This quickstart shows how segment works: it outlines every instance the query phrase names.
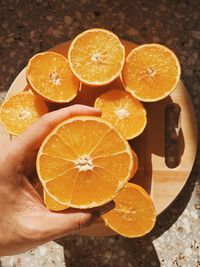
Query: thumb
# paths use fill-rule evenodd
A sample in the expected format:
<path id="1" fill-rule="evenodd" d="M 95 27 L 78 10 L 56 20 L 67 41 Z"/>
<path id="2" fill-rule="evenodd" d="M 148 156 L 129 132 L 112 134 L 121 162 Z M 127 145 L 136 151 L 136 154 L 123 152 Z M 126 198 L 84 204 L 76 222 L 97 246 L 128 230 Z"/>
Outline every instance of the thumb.
<path id="1" fill-rule="evenodd" d="M 67 209 L 65 213 L 59 213 L 51 212 L 49 211 L 44 217 L 44 213 L 43 216 L 42 222 L 43 226 L 41 224 L 41 219 L 40 221 L 40 225 L 41 229 L 45 229 L 43 236 L 44 241 L 47 241 L 63 237 L 69 234 L 72 234 L 74 231 L 79 230 L 88 226 L 95 220 L 100 216 L 106 213 L 115 207 L 115 205 L 114 201 L 112 201 L 102 206 L 95 208 L 83 210 L 73 209 L 71 208 Z"/>

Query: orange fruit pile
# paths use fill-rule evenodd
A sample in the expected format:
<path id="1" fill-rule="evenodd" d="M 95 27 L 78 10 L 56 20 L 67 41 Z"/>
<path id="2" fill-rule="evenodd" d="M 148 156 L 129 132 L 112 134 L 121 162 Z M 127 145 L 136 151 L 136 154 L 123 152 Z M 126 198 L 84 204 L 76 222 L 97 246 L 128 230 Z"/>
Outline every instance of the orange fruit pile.
<path id="1" fill-rule="evenodd" d="M 29 60 L 26 71 L 27 81 L 32 91 L 24 92 L 11 97 L 4 102 L 0 108 L 0 118 L 5 130 L 11 134 L 18 135 L 43 114 L 49 111 L 45 102 L 67 103 L 76 98 L 82 102 L 80 95 L 87 97 L 87 94 L 81 94 L 83 90 L 97 92 L 88 96 L 94 95 L 93 104 L 103 112 L 101 118 L 84 116 L 78 116 L 62 122 L 45 138 L 38 152 L 36 166 L 39 179 L 42 183 L 44 203 L 50 209 L 54 211 L 60 211 L 70 207 L 82 209 L 96 207 L 115 199 L 116 207 L 102 217 L 106 225 L 123 236 L 130 237 L 143 236 L 153 228 L 156 218 L 155 210 L 151 199 L 144 189 L 134 184 L 127 182 L 136 174 L 139 163 L 138 157 L 127 141 L 142 134 L 147 124 L 147 115 L 144 102 L 152 102 L 160 100 L 169 95 L 176 87 L 180 78 L 181 71 L 179 62 L 175 54 L 165 46 L 157 44 L 149 44 L 137 46 L 125 57 L 125 49 L 119 38 L 113 33 L 104 29 L 91 29 L 81 33 L 72 40 L 70 47 L 65 56 L 54 52 L 44 52 L 35 55 Z M 121 81 L 119 85 L 116 81 Z"/>

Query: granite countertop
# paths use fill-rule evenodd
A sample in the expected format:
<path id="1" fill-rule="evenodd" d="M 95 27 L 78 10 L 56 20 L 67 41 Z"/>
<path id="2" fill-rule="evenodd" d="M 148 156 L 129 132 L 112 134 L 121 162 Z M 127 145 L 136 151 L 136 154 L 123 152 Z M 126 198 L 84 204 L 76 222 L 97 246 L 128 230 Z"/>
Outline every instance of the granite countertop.
<path id="1" fill-rule="evenodd" d="M 200 74 L 199 54 L 200 50 L 200 24 L 199 19 L 200 9 L 199 0 L 155 0 L 151 1 L 111 0 L 101 0 L 97 1 L 87 0 L 76 1 L 70 0 L 61 1 L 51 0 L 47 1 L 39 0 L 32 1 L 20 0 L 0 0 L 0 51 L 1 55 L 0 62 L 1 69 L 0 74 L 0 97 L 3 99 L 13 80 L 26 64 L 28 59 L 34 54 L 49 48 L 67 40 L 71 39 L 83 30 L 94 27 L 101 27 L 112 30 L 122 38 L 135 42 L 139 44 L 153 42 L 165 44 L 177 54 L 182 66 L 182 79 L 188 91 L 193 103 L 197 118 L 198 125 L 200 125 L 199 107 L 200 103 L 200 90 L 199 86 Z M 147 267 L 152 266 L 183 266 L 196 267 L 200 266 L 200 165 L 200 157 L 198 153 L 194 168 L 187 182 L 179 196 L 169 208 L 159 216 L 154 230 L 148 235 L 142 238 L 134 239 L 126 239 L 118 236 L 97 238 L 91 237 L 70 236 L 57 242 L 51 242 L 26 253 L 10 257 L 1 257 L 0 266 L 5 267 L 38 267 L 43 266 L 47 267 L 76 266 L 134 267 L 141 266 Z"/>

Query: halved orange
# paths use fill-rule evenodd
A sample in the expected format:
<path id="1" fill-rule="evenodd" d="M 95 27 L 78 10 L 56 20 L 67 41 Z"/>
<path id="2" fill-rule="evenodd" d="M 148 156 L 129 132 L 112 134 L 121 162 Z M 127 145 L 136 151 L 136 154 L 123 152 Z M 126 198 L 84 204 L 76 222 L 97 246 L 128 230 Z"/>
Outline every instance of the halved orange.
<path id="1" fill-rule="evenodd" d="M 127 57 L 126 59 L 124 68 L 122 74 L 124 84 L 127 90 L 135 97 L 142 101 L 148 102 L 152 102 L 160 100 L 164 98 L 170 94 L 176 87 L 180 79 L 181 70 L 179 61 L 173 51 L 166 47 L 162 45 L 158 44 L 144 44 L 146 45 L 141 45 L 133 49 Z"/>
<path id="2" fill-rule="evenodd" d="M 124 47 L 117 36 L 113 33 L 107 30 L 103 29 L 97 29 L 93 29 L 87 30 L 78 35 L 72 42 L 69 49 L 68 54 L 69 63 L 72 70 L 75 76 L 81 81 L 86 84 L 96 86 L 108 84 L 118 77 L 122 70 L 124 64 L 125 56 L 125 51 Z"/>
<path id="3" fill-rule="evenodd" d="M 116 232 L 121 235 L 129 238 L 145 236 L 144 235 L 151 231 L 154 226 L 156 219 L 156 215 L 154 206 L 152 201 L 150 197 L 143 188 L 135 184 L 127 183 L 123 189 L 119 193 L 114 200 L 116 207 L 104 215 L 102 217 L 104 221 L 110 228 Z"/>
<path id="4" fill-rule="evenodd" d="M 44 202 L 47 208 L 53 211 L 60 211 L 68 208 L 68 206 L 61 204 L 56 201 L 44 190 L 43 191 L 43 196 Z"/>
<path id="5" fill-rule="evenodd" d="M 55 200 L 61 204 L 77 208 L 90 208 L 102 205 L 113 199 L 119 191 L 131 177 L 134 165 L 134 161 L 131 149 L 128 143 L 118 131 L 108 122 L 98 117 L 86 116 L 78 116 L 69 119 L 58 125 L 45 139 L 39 150 L 36 164 L 38 176 L 46 192 Z"/>
<path id="6" fill-rule="evenodd" d="M 120 90 L 114 89 L 103 94 L 98 97 L 95 102 L 95 107 L 99 108 L 102 112 L 102 118 L 107 120 L 111 122 L 123 135 L 127 139 L 131 139 L 141 134 L 145 127 L 147 122 L 146 111 L 142 103 L 130 94 L 124 90 Z"/>
<path id="7" fill-rule="evenodd" d="M 29 90 L 30 91 L 24 91 L 10 97 L 4 101 L 0 107 L 0 121 L 7 132 L 13 135 L 18 135 L 25 131 L 29 126 L 37 120 L 44 114 L 48 112 L 48 109 L 46 104 L 45 103 L 39 96 L 35 95 Z"/>
<path id="8" fill-rule="evenodd" d="M 80 86 L 80 82 L 74 75 L 71 70 L 69 66 L 68 60 L 64 56 L 57 53 L 48 51 L 48 52 L 39 53 L 33 56 L 28 62 L 26 76 L 27 74 L 27 79 L 33 90 L 46 99 L 46 100 L 56 102 L 62 102 L 60 103 L 68 102 L 75 98 L 78 92 Z"/>

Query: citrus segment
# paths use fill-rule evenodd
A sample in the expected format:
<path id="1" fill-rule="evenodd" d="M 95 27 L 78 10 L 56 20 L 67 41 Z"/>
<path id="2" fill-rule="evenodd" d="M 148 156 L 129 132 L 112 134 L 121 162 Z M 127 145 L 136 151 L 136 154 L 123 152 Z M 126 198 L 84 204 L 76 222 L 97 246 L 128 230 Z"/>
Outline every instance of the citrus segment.
<path id="1" fill-rule="evenodd" d="M 118 186 L 118 182 L 117 178 L 116 178 L 106 170 L 96 167 L 95 166 L 93 170 L 89 170 L 86 172 L 80 172 L 76 180 L 73 190 L 73 195 L 71 200 L 72 206 L 73 204 L 77 205 L 77 204 L 81 206 L 84 205 L 89 205 L 94 202 L 94 203 L 99 202 L 105 201 L 105 198 L 110 198 L 111 195 L 115 194 L 116 189 Z M 98 190 L 95 189 L 98 188 Z"/>
<path id="2" fill-rule="evenodd" d="M 101 205 L 108 202 L 113 198 L 129 179 L 133 171 L 134 164 L 131 149 L 128 143 L 118 131 L 108 122 L 98 117 L 84 116 L 79 116 L 66 120 L 57 126 L 44 141 L 38 153 L 37 160 L 37 168 L 38 176 L 44 187 L 46 192 L 54 199 L 58 202 L 65 205 L 77 208 L 89 208 Z M 52 155 L 44 154 L 44 151 L 48 151 L 48 146 L 52 147 L 55 135 L 61 137 L 70 149 L 74 151 L 75 159 L 69 159 L 68 154 L 60 156 L 56 154 Z M 112 161 L 112 156 L 114 161 L 116 158 L 117 165 Z M 57 140 L 54 145 L 56 147 Z M 117 156 L 115 153 L 119 153 Z"/>
<path id="3" fill-rule="evenodd" d="M 78 170 L 74 168 L 72 169 L 67 171 L 62 175 L 56 176 L 55 178 L 48 181 L 44 184 L 43 185 L 45 189 L 46 192 L 54 199 L 61 204 L 65 204 L 70 202 L 73 192 L 73 187 L 79 174 Z"/>
<path id="4" fill-rule="evenodd" d="M 127 90 L 134 96 L 139 99 L 143 101 L 150 102 L 156 101 L 164 98 L 170 94 L 176 87 L 180 78 L 181 71 L 179 62 L 175 54 L 171 50 L 166 47 L 162 45 L 156 44 L 146 44 L 137 47 L 130 52 L 126 59 L 125 64 L 122 75 L 123 77 L 123 81 Z"/>
<path id="5" fill-rule="evenodd" d="M 146 111 L 141 102 L 135 98 L 130 94 L 126 91 L 114 89 L 103 94 L 98 97 L 95 102 L 95 107 L 99 108 L 102 112 L 102 118 L 103 118 L 109 121 L 123 134 L 126 139 L 131 139 L 141 134 L 145 127 L 147 122 Z"/>
<path id="6" fill-rule="evenodd" d="M 109 130 L 111 129 L 106 125 L 102 124 L 95 124 L 92 120 L 86 122 L 88 123 L 84 123 L 84 121 L 78 120 L 73 122 L 73 124 L 69 124 L 66 128 L 65 126 L 61 127 L 57 130 L 57 134 L 74 152 L 77 156 L 80 155 L 92 153 L 90 152 L 93 151 L 95 147 Z M 91 129 L 90 134 L 90 138 L 87 137 L 85 133 L 89 130 L 87 129 Z"/>
<path id="7" fill-rule="evenodd" d="M 65 141 L 63 141 L 59 135 L 53 135 L 49 138 L 48 145 L 49 146 L 44 145 L 43 149 L 43 153 L 51 156 L 62 157 L 69 160 L 74 160 L 76 157 L 76 155 L 69 145 L 66 144 Z"/>
<path id="8" fill-rule="evenodd" d="M 69 207 L 68 206 L 61 204 L 56 201 L 51 197 L 50 196 L 44 189 L 43 191 L 43 196 L 44 202 L 47 208 L 53 211 L 60 211 L 65 209 Z"/>
<path id="9" fill-rule="evenodd" d="M 58 175 L 58 171 L 59 169 L 59 174 L 65 173 L 66 171 L 71 169 L 74 168 L 74 165 L 72 161 L 62 158 L 60 158 L 44 154 L 42 154 L 40 158 L 40 172 L 44 180 L 48 181 L 49 180 L 57 176 Z"/>
<path id="10" fill-rule="evenodd" d="M 118 77 L 123 67 L 125 58 L 125 50 L 118 37 L 113 33 L 104 29 L 92 29 L 83 32 L 76 37 L 72 42 L 69 49 L 68 54 L 69 63 L 72 70 L 78 79 L 84 83 L 91 85 L 103 85 L 107 84 L 111 82 Z"/>
<path id="11" fill-rule="evenodd" d="M 80 171 L 77 176 L 73 186 L 73 191 L 72 196 L 70 200 L 72 204 L 73 206 L 73 204 L 82 206 L 83 205 L 89 205 L 94 201 L 93 199 L 92 188 L 90 183 L 91 179 L 91 175 L 90 177 L 91 171 L 89 170 L 85 171 Z"/>
<path id="12" fill-rule="evenodd" d="M 103 136 L 97 144 L 93 149 L 91 153 L 93 157 L 98 157 L 99 155 L 104 156 L 106 156 L 114 154 L 125 151 L 126 149 L 126 144 L 119 134 L 117 135 L 115 134 L 116 130 L 117 129 L 111 128 Z"/>
<path id="13" fill-rule="evenodd" d="M 77 95 L 80 84 L 78 80 L 73 74 L 69 66 L 68 60 L 63 56 L 57 53 L 53 52 L 42 52 L 44 53 L 39 53 L 32 57 L 29 61 L 27 68 L 27 78 L 33 90 L 43 97 L 47 100 L 55 102 L 69 102 Z"/>
<path id="14" fill-rule="evenodd" d="M 120 186 L 120 182 L 117 175 L 114 175 L 114 173 L 111 173 L 109 169 L 105 168 L 102 168 L 98 166 L 97 165 L 94 169 L 91 179 L 91 184 L 92 188 L 98 188 L 98 190 L 94 190 L 93 192 L 93 196 L 96 200 L 97 198 L 97 202 L 102 202 L 104 198 L 109 198 L 110 195 L 114 196 L 116 193 L 116 187 L 118 187 Z"/>
<path id="15" fill-rule="evenodd" d="M 102 216 L 106 224 L 112 229 L 119 234 L 123 236 L 131 238 L 132 237 L 139 237 L 144 235 L 151 231 L 155 223 L 156 219 L 155 209 L 152 201 L 150 197 L 143 188 L 137 185 L 131 183 L 127 183 L 123 189 L 119 193 L 114 200 L 116 205 L 114 209 Z"/>
<path id="16" fill-rule="evenodd" d="M 94 157 L 93 161 L 95 165 L 95 166 L 108 170 L 111 174 L 115 175 L 116 169 L 118 170 L 118 175 L 119 179 L 123 181 L 124 177 L 125 177 L 127 172 L 128 172 L 128 164 L 125 168 L 124 163 L 125 160 L 127 163 L 130 162 L 130 157 L 128 153 L 126 152 L 121 152 L 119 153 L 118 153 L 111 155 L 96 157 L 96 158 Z M 135 163 L 134 161 L 134 165 L 135 167 Z"/>
<path id="17" fill-rule="evenodd" d="M 29 126 L 37 120 L 44 114 L 48 112 L 48 109 L 45 103 L 41 98 L 35 95 L 30 91 L 25 91 L 27 92 L 22 92 L 10 97 L 10 98 L 6 99 L 4 103 L 1 105 L 0 110 L 0 120 L 6 131 L 14 135 L 18 135 L 25 131 Z"/>

